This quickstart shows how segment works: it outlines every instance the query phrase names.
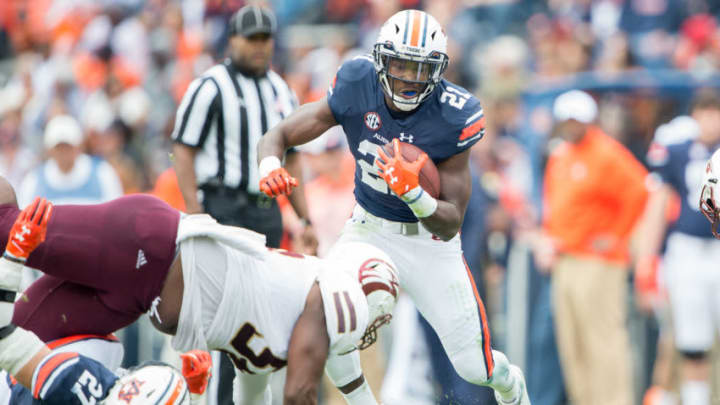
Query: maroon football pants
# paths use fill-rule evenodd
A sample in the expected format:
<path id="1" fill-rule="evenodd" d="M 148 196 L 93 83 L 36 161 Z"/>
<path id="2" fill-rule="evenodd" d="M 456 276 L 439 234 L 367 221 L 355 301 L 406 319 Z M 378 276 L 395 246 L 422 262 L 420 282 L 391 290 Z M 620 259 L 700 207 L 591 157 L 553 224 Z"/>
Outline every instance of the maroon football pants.
<path id="1" fill-rule="evenodd" d="M 30 255 L 27 265 L 46 273 L 24 292 L 25 296 L 16 302 L 13 323 L 35 332 L 44 342 L 76 334 L 109 334 L 133 322 L 150 308 L 153 300 L 159 295 L 176 250 L 175 242 L 179 220 L 179 212 L 157 198 L 146 195 L 130 195 L 100 205 L 61 205 L 55 207 L 48 226 L 46 240 Z M 0 246 L 5 247 L 9 231 L 20 211 L 16 208 L 4 204 L 0 209 Z"/>

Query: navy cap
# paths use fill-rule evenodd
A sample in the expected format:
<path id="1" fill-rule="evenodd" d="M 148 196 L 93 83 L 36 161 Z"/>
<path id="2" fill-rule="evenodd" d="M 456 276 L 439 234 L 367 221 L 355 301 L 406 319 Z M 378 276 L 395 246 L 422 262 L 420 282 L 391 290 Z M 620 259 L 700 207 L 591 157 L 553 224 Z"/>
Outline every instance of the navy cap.
<path id="1" fill-rule="evenodd" d="M 269 9 L 253 5 L 247 5 L 234 13 L 230 20 L 230 35 L 242 35 L 246 37 L 261 33 L 272 35 L 276 32 L 277 25 L 276 18 L 273 12 Z"/>

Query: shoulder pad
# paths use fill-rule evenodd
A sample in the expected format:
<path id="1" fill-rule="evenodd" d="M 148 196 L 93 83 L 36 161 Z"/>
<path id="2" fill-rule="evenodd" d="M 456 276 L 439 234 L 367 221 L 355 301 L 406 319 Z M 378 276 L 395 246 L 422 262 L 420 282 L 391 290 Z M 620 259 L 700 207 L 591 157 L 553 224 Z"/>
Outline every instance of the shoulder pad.
<path id="1" fill-rule="evenodd" d="M 371 60 L 368 56 L 359 56 L 346 62 L 341 65 L 331 83 L 327 93 L 329 105 L 334 115 L 337 122 L 342 125 L 344 121 L 343 117 L 354 112 L 375 98 L 372 89 L 371 82 L 377 82 L 374 66 Z"/>
<path id="2" fill-rule="evenodd" d="M 345 62 L 341 65 L 331 83 L 330 90 L 331 95 L 337 85 L 347 83 L 359 81 L 365 78 L 370 74 L 375 72 L 372 60 L 369 56 L 361 55 Z"/>
<path id="3" fill-rule="evenodd" d="M 461 87 L 443 80 L 437 90 L 441 93 L 438 94 L 442 115 L 452 132 L 457 134 L 456 147 L 463 150 L 468 148 L 483 137 L 485 130 L 485 121 L 484 112 L 479 100 L 473 94 Z"/>
<path id="4" fill-rule="evenodd" d="M 351 80 L 349 81 L 359 80 L 371 73 L 375 72 L 374 64 L 372 58 L 367 55 L 360 55 L 343 63 L 339 69 L 338 73 L 342 75 L 345 80 Z"/>
<path id="5" fill-rule="evenodd" d="M 65 404 L 78 405 L 92 403 L 104 399 L 117 380 L 117 376 L 96 361 L 76 353 L 68 352 L 52 353 L 45 358 L 36 369 L 33 375 L 32 386 L 32 395 L 44 404 Z"/>

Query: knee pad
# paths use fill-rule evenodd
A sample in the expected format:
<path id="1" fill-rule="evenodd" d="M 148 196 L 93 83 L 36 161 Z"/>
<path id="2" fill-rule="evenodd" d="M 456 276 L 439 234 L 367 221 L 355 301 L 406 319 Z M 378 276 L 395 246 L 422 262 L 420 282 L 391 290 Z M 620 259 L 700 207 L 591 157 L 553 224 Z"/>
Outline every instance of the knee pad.
<path id="1" fill-rule="evenodd" d="M 683 358 L 691 360 L 701 360 L 707 357 L 708 352 L 703 350 L 679 350 L 679 352 Z"/>
<path id="2" fill-rule="evenodd" d="M 471 383 L 478 385 L 489 385 L 492 376 L 488 376 L 486 363 L 481 345 L 469 345 L 463 349 L 454 353 L 453 355 L 449 356 L 455 370 L 461 378 Z M 498 362 L 497 353 L 501 355 L 500 363 L 505 364 L 500 366 L 501 370 L 508 370 L 507 363 L 507 359 L 499 352 L 493 351 L 494 365 L 493 375 L 498 371 Z"/>

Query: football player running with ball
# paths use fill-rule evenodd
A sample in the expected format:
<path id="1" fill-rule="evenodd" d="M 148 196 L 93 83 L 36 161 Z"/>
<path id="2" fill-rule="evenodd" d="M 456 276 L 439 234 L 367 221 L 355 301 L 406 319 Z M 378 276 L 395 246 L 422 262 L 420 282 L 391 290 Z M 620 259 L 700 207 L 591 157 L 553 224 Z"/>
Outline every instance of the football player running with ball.
<path id="1" fill-rule="evenodd" d="M 468 149 L 483 136 L 484 116 L 479 101 L 464 89 L 441 79 L 448 62 L 446 36 L 438 22 L 424 11 L 404 10 L 391 17 L 382 27 L 371 56 L 359 56 L 341 66 L 325 98 L 304 105 L 263 136 L 258 151 L 261 190 L 271 196 L 289 193 L 296 182 L 281 166 L 281 158 L 287 148 L 308 142 L 335 125 L 342 125 L 357 164 L 355 176 L 355 194 L 357 205 L 334 249 L 350 242 L 364 241 L 384 249 L 398 267 L 400 285 L 412 298 L 415 304 L 437 333 L 455 369 L 462 378 L 474 384 L 491 386 L 500 404 L 529 405 L 523 374 L 519 368 L 510 364 L 504 354 L 491 349 L 490 336 L 484 309 L 471 275 L 464 262 L 458 232 L 462 223 L 471 190 Z M 356 352 L 351 363 L 347 356 L 327 363 L 326 372 L 344 394 L 353 396 L 354 404 L 376 404 L 376 400 L 363 380 Z M 418 184 L 424 156 L 413 162 L 406 161 L 398 151 L 398 141 L 413 144 L 426 152 L 439 169 L 440 195 L 436 200 Z M 393 141 L 394 156 L 390 157 L 380 150 L 380 146 Z"/>

